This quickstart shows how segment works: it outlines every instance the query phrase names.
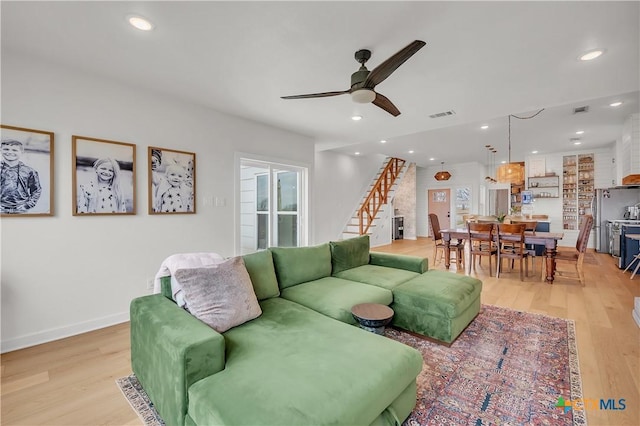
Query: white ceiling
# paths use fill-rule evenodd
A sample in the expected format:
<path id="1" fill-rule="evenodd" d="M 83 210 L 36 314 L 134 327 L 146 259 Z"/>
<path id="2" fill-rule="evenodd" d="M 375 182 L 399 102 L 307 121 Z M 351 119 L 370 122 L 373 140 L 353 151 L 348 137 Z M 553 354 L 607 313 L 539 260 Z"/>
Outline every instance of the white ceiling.
<path id="1" fill-rule="evenodd" d="M 529 115 L 544 107 L 545 111 L 532 120 L 512 120 L 512 160 L 521 162 L 533 148 L 544 154 L 577 149 L 569 142 L 577 130 L 583 130 L 581 150 L 605 146 L 620 137 L 623 119 L 640 108 L 640 2 L 363 2 L 355 1 L 333 2 L 15 2 L 1 1 L 2 50 L 38 56 L 139 87 L 157 91 L 229 113 L 315 137 L 318 149 L 333 149 L 344 153 L 381 154 L 403 157 L 424 166 L 442 161 L 449 163 L 487 160 L 485 144 L 497 147 L 496 161 L 507 157 L 507 114 Z M 402 113 L 397 119 L 371 104 L 354 104 L 348 95 L 317 99 L 281 100 L 280 96 L 349 89 L 350 75 L 358 69 L 353 52 L 365 48 L 373 51 L 367 67 L 371 69 L 416 38 L 428 44 L 375 89 L 390 98 Z M 125 22 L 126 14 L 143 14 L 157 26 L 147 34 L 134 29 Z M 602 57 L 589 63 L 576 60 L 579 54 L 597 47 L 608 49 Z M 454 116 L 432 119 L 428 115 L 450 110 L 456 111 Z M 589 113 L 573 116 L 573 107 L 590 105 Z M 616 99 L 625 101 L 617 110 L 607 106 Z M 365 117 L 357 123 L 349 119 L 355 113 Z M 479 130 L 481 124 L 489 124 L 489 130 Z"/>

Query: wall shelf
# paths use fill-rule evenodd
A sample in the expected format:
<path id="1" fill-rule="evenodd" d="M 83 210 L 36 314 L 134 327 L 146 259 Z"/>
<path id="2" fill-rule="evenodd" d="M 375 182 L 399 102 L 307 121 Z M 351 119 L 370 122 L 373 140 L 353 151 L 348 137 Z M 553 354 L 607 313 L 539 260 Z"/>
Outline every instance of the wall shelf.
<path id="1" fill-rule="evenodd" d="M 546 176 L 542 177 L 528 177 L 528 188 L 532 193 L 533 198 L 537 199 L 540 198 L 559 198 L 559 176 Z"/>
<path id="2" fill-rule="evenodd" d="M 563 156 L 563 229 L 568 230 L 578 230 L 581 219 L 586 214 L 594 214 L 591 210 L 592 201 L 595 194 L 594 189 L 594 154 L 584 154 L 580 155 Z"/>

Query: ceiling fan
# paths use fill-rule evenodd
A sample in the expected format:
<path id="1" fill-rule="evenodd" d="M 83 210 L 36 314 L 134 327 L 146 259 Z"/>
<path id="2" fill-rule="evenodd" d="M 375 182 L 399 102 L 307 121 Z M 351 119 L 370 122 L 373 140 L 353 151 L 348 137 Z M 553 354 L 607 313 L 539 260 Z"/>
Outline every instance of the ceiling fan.
<path id="1" fill-rule="evenodd" d="M 287 96 L 283 96 L 282 99 L 297 99 L 327 97 L 345 94 L 350 94 L 353 100 L 358 103 L 372 103 L 386 111 L 394 116 L 400 115 L 400 111 L 397 108 L 388 98 L 374 90 L 376 86 L 382 82 L 387 78 L 401 65 L 427 44 L 423 41 L 415 40 L 370 71 L 365 67 L 365 63 L 371 58 L 371 51 L 366 49 L 358 50 L 355 54 L 355 58 L 361 65 L 358 71 L 351 75 L 351 86 L 349 90 L 310 94 Z"/>

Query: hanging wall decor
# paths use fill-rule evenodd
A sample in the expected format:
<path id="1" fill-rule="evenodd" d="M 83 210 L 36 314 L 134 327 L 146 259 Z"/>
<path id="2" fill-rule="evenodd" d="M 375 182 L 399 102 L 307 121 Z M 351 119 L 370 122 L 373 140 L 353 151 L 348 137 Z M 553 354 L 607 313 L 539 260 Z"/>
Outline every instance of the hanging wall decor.
<path id="1" fill-rule="evenodd" d="M 187 152 L 155 147 L 148 147 L 148 156 L 149 184 L 148 182 L 149 199 L 148 204 L 149 214 L 157 214 L 196 213 L 196 154 Z"/>
<path id="2" fill-rule="evenodd" d="M 0 210 L 2 217 L 53 216 L 54 212 L 53 202 L 54 186 L 54 132 L 44 131 L 4 125 L 0 125 L 1 131 L 1 182 Z"/>
<path id="3" fill-rule="evenodd" d="M 73 215 L 131 215 L 136 213 L 135 199 L 135 164 L 136 156 L 134 144 L 106 140 L 73 135 L 72 139 L 73 193 Z"/>

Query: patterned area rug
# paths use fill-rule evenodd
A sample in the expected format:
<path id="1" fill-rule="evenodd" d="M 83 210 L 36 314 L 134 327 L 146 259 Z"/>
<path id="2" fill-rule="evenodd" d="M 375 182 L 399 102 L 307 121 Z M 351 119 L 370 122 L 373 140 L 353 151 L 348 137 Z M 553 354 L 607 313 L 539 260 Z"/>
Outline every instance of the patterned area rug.
<path id="1" fill-rule="evenodd" d="M 404 424 L 410 426 L 431 424 L 470 425 L 586 425 L 586 419 L 583 411 L 566 410 L 556 406 L 560 400 L 573 400 L 582 398 L 581 382 L 573 321 L 517 311 L 484 304 L 479 315 L 449 348 L 435 344 L 409 334 L 392 329 L 387 331 L 387 336 L 418 349 L 423 355 L 423 369 L 418 378 L 418 395 L 417 406 Z"/>
<path id="2" fill-rule="evenodd" d="M 448 348 L 395 329 L 387 329 L 386 336 L 420 350 L 424 360 L 423 369 L 418 378 L 418 396 L 416 408 L 405 422 L 404 426 L 431 425 L 557 425 L 561 426 L 586 425 L 584 412 L 557 407 L 559 401 L 582 399 L 581 382 L 573 321 L 517 311 L 484 304 L 479 315 L 453 344 Z M 165 425 L 135 377 L 131 375 L 117 380 L 118 385 L 133 408 L 147 426 Z"/>

